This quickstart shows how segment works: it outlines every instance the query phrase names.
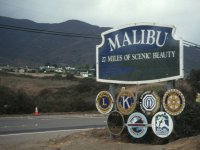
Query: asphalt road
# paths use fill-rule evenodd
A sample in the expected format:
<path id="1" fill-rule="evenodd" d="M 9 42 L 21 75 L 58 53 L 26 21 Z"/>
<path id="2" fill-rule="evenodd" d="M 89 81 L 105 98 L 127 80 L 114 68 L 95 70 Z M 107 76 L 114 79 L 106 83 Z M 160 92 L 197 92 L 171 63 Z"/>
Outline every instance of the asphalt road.
<path id="1" fill-rule="evenodd" d="M 77 129 L 96 128 L 101 127 L 105 127 L 106 125 L 106 118 L 105 116 L 97 115 L 93 115 L 89 114 L 91 115 L 55 115 L 37 116 L 33 116 L 13 117 L 0 117 L 0 135 L 18 134 L 23 133 L 41 132 L 54 131 L 64 130 Z"/>

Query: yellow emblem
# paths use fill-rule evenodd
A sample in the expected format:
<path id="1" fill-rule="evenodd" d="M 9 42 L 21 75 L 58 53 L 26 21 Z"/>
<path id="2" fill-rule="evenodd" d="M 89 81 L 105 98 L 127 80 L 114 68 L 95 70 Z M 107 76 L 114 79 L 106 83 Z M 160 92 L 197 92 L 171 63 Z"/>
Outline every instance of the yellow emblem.
<path id="1" fill-rule="evenodd" d="M 119 94 L 117 98 L 117 102 L 116 100 L 117 107 L 120 112 L 125 115 L 129 115 L 130 114 L 135 110 L 136 106 L 136 99 L 132 93 L 130 91 L 126 90 L 122 90 Z"/>
<path id="2" fill-rule="evenodd" d="M 178 90 L 176 89 L 170 89 L 172 90 L 168 90 L 164 95 L 163 100 L 163 106 L 166 112 L 173 116 L 179 115 L 184 109 L 185 107 L 185 98 L 183 94 Z"/>
<path id="3" fill-rule="evenodd" d="M 107 114 L 112 110 L 114 101 L 113 98 L 109 92 L 105 91 L 102 91 L 97 95 L 96 100 L 96 107 L 99 112 L 103 114 Z"/>

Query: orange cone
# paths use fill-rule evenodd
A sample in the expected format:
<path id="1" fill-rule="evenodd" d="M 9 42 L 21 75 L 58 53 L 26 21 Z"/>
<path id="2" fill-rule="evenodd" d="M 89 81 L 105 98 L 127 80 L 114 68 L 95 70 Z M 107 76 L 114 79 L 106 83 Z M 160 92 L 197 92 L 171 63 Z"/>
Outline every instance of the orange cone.
<path id="1" fill-rule="evenodd" d="M 35 113 L 34 114 L 35 116 L 39 116 L 39 114 L 37 106 L 35 108 Z"/>

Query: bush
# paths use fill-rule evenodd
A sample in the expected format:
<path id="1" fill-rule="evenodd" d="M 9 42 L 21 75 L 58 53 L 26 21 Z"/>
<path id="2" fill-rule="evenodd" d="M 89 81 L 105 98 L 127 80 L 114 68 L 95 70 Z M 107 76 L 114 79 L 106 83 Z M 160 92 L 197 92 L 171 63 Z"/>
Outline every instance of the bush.
<path id="1" fill-rule="evenodd" d="M 183 94 L 186 100 L 186 106 L 187 104 L 187 103 L 192 101 L 195 102 L 196 98 L 196 93 L 194 89 L 187 81 L 183 80 L 179 80 L 178 82 L 177 80 L 176 87 L 176 88 L 180 90 Z"/>
<path id="2" fill-rule="evenodd" d="M 188 77 L 187 78 L 188 83 L 193 87 L 196 92 L 200 93 L 200 70 L 191 70 L 191 71 Z"/>
<path id="3" fill-rule="evenodd" d="M 80 111 L 89 111 L 96 110 L 95 105 L 95 99 L 97 94 L 100 90 L 104 90 L 108 87 L 104 84 L 98 83 L 93 79 L 89 78 L 84 79 L 80 80 L 78 85 L 73 85 L 67 88 L 49 89 L 45 89 L 40 92 L 37 97 L 37 103 L 36 103 L 41 112 L 61 112 Z"/>
<path id="4" fill-rule="evenodd" d="M 30 97 L 22 90 L 20 90 L 16 92 L 12 91 L 11 89 L 6 87 L 0 86 L 0 98 L 1 96 L 0 103 L 0 114 L 13 114 L 26 113 L 30 113 L 34 111 L 34 100 Z"/>
<path id="5" fill-rule="evenodd" d="M 75 81 L 78 79 L 76 78 L 75 78 L 73 74 L 69 73 L 66 75 L 66 79 L 68 80 Z"/>
<path id="6" fill-rule="evenodd" d="M 124 132 L 122 136 L 126 138 L 126 142 L 129 138 L 132 142 L 137 143 L 157 144 L 165 144 L 172 141 L 176 140 L 180 138 L 197 135 L 200 134 L 200 130 L 199 126 L 200 122 L 200 103 L 195 102 L 196 94 L 193 87 L 185 81 L 181 80 L 176 82 L 176 84 L 175 88 L 180 90 L 183 94 L 186 100 L 186 105 L 184 110 L 180 115 L 172 117 L 173 119 L 174 125 L 174 129 L 172 133 L 169 137 L 163 139 L 156 136 L 151 129 L 152 128 L 149 128 L 145 136 L 139 139 L 132 138 L 129 134 L 128 131 Z M 142 93 L 148 90 L 152 90 L 157 92 L 162 100 L 162 98 L 167 89 L 165 89 L 167 88 L 162 86 L 158 87 L 151 87 L 151 85 L 148 89 L 148 87 L 144 88 Z M 150 124 L 151 122 L 152 117 L 147 116 L 147 119 Z M 138 106 L 136 111 L 142 112 Z"/>

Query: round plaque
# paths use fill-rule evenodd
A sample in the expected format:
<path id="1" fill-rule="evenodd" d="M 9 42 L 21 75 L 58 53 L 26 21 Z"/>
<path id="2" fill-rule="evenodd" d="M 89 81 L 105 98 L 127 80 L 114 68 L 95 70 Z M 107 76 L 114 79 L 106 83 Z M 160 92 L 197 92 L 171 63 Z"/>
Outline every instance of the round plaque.
<path id="1" fill-rule="evenodd" d="M 128 132 L 135 138 L 139 138 L 143 137 L 146 133 L 147 132 L 148 124 L 146 117 L 142 114 L 142 113 L 136 112 L 132 114 L 131 114 L 128 119 L 127 124 Z"/>
<path id="2" fill-rule="evenodd" d="M 145 113 L 147 115 L 153 115 L 159 110 L 160 106 L 160 97 L 155 92 L 147 91 L 143 93 L 140 97 L 140 107 L 144 114 Z"/>
<path id="3" fill-rule="evenodd" d="M 159 112 L 157 113 L 153 116 L 151 124 L 152 124 L 152 129 L 155 134 L 159 137 L 163 138 L 168 137 L 171 133 L 173 129 L 173 122 L 171 116 L 165 112 Z"/>
<path id="4" fill-rule="evenodd" d="M 120 135 L 122 132 L 124 128 L 124 118 L 122 114 L 120 112 L 116 111 L 112 111 L 109 115 L 107 121 L 107 125 L 109 130 L 111 134 L 116 135 Z"/>
<path id="5" fill-rule="evenodd" d="M 169 90 L 164 94 L 163 101 L 163 106 L 166 112 L 173 116 L 179 115 L 184 109 L 185 107 L 185 99 L 183 95 L 179 90 L 175 89 L 171 89 Z"/>
<path id="6" fill-rule="evenodd" d="M 129 115 L 130 114 L 135 110 L 136 106 L 136 100 L 134 96 L 130 91 L 126 90 L 122 90 L 119 94 L 117 98 L 116 105 L 117 103 L 117 107 L 120 112 L 125 115 Z"/>
<path id="7" fill-rule="evenodd" d="M 113 98 L 109 92 L 106 91 L 102 91 L 97 95 L 96 100 L 96 107 L 99 112 L 103 114 L 107 114 L 113 109 L 113 105 L 114 101 Z"/>

